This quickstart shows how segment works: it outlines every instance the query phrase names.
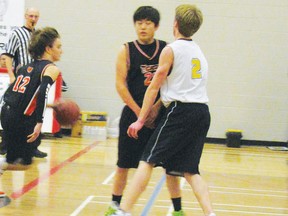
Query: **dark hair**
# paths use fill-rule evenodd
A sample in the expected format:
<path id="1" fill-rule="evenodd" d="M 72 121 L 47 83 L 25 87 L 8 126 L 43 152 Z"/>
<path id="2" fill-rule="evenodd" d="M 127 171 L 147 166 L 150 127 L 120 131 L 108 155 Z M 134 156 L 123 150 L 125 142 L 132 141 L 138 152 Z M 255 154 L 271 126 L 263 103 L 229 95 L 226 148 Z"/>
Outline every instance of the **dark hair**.
<path id="1" fill-rule="evenodd" d="M 57 38 L 60 38 L 60 36 L 56 29 L 55 29 L 51 27 L 44 27 L 46 28 L 39 29 L 34 32 L 33 33 L 31 37 L 31 38 L 28 50 L 30 54 L 33 59 L 38 59 L 42 57 L 45 52 L 46 47 L 48 46 L 52 47 L 54 42 Z"/>
<path id="2" fill-rule="evenodd" d="M 158 26 L 159 25 L 160 17 L 159 11 L 151 6 L 140 6 L 135 12 L 133 18 L 134 24 L 137 21 L 141 20 L 146 19 L 153 22 L 156 25 L 154 26 Z"/>

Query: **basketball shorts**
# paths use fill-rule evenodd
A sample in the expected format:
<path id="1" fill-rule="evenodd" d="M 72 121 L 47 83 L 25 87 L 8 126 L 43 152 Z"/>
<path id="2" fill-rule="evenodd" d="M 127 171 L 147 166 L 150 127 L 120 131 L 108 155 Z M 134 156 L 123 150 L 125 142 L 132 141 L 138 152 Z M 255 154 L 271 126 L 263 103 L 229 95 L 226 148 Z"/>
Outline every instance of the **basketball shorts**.
<path id="1" fill-rule="evenodd" d="M 208 130 L 210 125 L 210 115 L 208 106 L 206 104 L 194 103 L 182 103 L 177 101 L 170 104 L 161 120 L 147 144 L 141 159 L 142 160 L 155 165 L 164 167 L 167 174 L 179 176 L 183 176 L 185 172 L 193 174 L 199 174 L 199 164 Z"/>
<path id="2" fill-rule="evenodd" d="M 3 129 L 5 133 L 5 141 L 7 144 L 7 150 L 6 159 L 8 163 L 12 163 L 19 162 L 24 165 L 31 165 L 32 161 L 33 154 L 35 149 L 31 143 L 27 143 L 27 136 L 33 132 L 36 122 L 36 120 L 33 115 L 31 116 L 25 116 L 19 113 L 16 109 L 12 109 L 8 104 L 4 104 L 1 111 L 1 122 Z"/>
<path id="3" fill-rule="evenodd" d="M 142 129 L 138 134 L 138 139 L 135 139 L 128 136 L 127 133 L 128 128 L 131 124 L 137 120 L 137 117 L 131 109 L 127 106 L 125 106 L 122 111 L 119 126 L 118 150 L 118 157 L 117 166 L 121 168 L 137 168 L 142 154 L 145 147 L 148 141 L 154 130 L 155 129 L 151 129 L 144 127 Z"/>

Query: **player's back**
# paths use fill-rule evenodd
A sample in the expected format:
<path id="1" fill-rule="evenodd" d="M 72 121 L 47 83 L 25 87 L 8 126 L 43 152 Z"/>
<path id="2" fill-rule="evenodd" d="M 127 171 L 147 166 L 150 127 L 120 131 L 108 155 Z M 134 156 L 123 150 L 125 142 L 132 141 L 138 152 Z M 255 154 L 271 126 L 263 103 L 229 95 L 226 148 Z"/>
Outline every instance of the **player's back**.
<path id="1" fill-rule="evenodd" d="M 208 64 L 206 59 L 200 48 L 193 40 L 189 40 L 180 39 L 168 45 L 172 49 L 174 58 L 173 67 L 171 72 L 165 81 L 161 89 L 161 95 L 163 103 L 169 103 L 173 101 L 179 101 L 187 103 L 208 103 L 208 98 L 206 90 L 206 85 L 208 74 Z"/>
<path id="2" fill-rule="evenodd" d="M 41 81 L 41 79 L 46 67 L 52 63 L 46 60 L 37 60 L 22 67 L 17 71 L 17 75 L 15 81 L 11 84 L 7 90 L 4 95 L 4 102 L 21 113 L 22 113 L 34 102 L 35 104 L 36 100 L 38 91 Z"/>

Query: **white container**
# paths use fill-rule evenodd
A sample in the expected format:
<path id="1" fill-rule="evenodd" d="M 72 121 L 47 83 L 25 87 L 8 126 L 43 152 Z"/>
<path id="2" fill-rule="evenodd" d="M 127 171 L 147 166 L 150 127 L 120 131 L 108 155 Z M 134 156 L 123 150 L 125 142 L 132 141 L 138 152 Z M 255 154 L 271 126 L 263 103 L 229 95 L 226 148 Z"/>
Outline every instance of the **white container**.
<path id="1" fill-rule="evenodd" d="M 108 136 L 108 138 L 118 138 L 119 136 L 119 128 L 117 127 L 110 127 L 112 128 L 107 128 Z"/>
<path id="2" fill-rule="evenodd" d="M 96 140 L 97 141 L 106 141 L 107 139 L 107 131 L 106 127 L 102 127 L 98 126 L 97 127 L 93 127 L 92 132 L 93 130 L 93 136 Z"/>

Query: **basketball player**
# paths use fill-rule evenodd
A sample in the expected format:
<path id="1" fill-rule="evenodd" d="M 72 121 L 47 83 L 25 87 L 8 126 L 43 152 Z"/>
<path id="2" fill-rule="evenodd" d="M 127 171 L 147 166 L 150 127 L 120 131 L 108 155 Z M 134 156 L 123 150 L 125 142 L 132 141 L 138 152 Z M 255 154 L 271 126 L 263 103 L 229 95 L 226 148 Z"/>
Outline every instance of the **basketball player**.
<path id="1" fill-rule="evenodd" d="M 17 75 L 15 80 L 6 91 L 3 98 L 4 102 L 1 112 L 1 123 L 8 143 L 7 148 L 6 161 L 0 163 L 0 173 L 6 170 L 27 170 L 32 161 L 34 150 L 32 143 L 37 139 L 40 134 L 49 90 L 51 86 L 59 75 L 59 69 L 55 66 L 53 62 L 60 60 L 62 52 L 60 36 L 54 28 L 48 27 L 37 30 L 33 33 L 29 47 L 29 52 L 35 60 L 31 63 L 22 67 L 17 71 Z"/>
<path id="2" fill-rule="evenodd" d="M 206 91 L 206 85 L 208 69 L 208 64 L 200 48 L 191 38 L 198 30 L 202 23 L 203 19 L 201 11 L 195 5 L 181 5 L 176 8 L 176 12 L 173 30 L 175 41 L 164 48 L 160 56 L 158 68 L 151 83 L 146 91 L 142 108 L 138 117 L 137 121 L 131 124 L 127 132 L 131 137 L 138 138 L 145 121 L 151 109 L 160 89 L 161 93 L 161 99 L 167 108 L 166 113 L 162 118 L 150 139 L 144 151 L 138 168 L 127 193 L 127 197 L 119 210 L 113 215 L 131 215 L 130 212 L 139 197 L 146 187 L 151 176 L 154 165 L 162 163 L 167 173 L 184 176 L 187 181 L 193 190 L 203 211 L 205 216 L 215 216 L 211 204 L 207 185 L 199 174 L 199 163 L 203 148 L 205 139 L 210 125 L 210 117 L 209 110 L 207 105 L 208 99 Z"/>
<path id="3" fill-rule="evenodd" d="M 15 80 L 16 72 L 17 68 L 32 62 L 33 58 L 29 55 L 28 48 L 32 32 L 34 31 L 39 19 L 40 15 L 38 8 L 27 8 L 25 12 L 25 22 L 24 26 L 18 28 L 12 31 L 6 47 L 5 53 L 6 57 L 6 62 L 8 73 L 10 80 L 10 84 Z M 47 157 L 47 153 L 40 151 L 38 148 L 41 143 L 41 135 L 32 145 L 34 146 L 34 157 L 41 158 Z M 0 145 L 0 152 L 6 153 L 5 149 L 8 144 L 2 136 L 2 145 Z M 12 69 L 14 65 L 14 70 Z"/>
<path id="4" fill-rule="evenodd" d="M 134 41 L 126 43 L 122 48 L 118 56 L 116 67 L 116 86 L 118 93 L 126 105 L 123 110 L 120 121 L 120 130 L 118 148 L 118 157 L 117 166 L 114 178 L 114 182 L 112 192 L 112 203 L 105 215 L 106 216 L 110 215 L 115 212 L 121 201 L 122 197 L 127 181 L 128 172 L 130 168 L 137 168 L 141 156 L 149 138 L 154 131 L 151 127 L 157 115 L 162 104 L 160 100 L 155 103 L 146 122 L 146 126 L 141 131 L 137 140 L 132 138 L 127 135 L 127 130 L 130 124 L 137 120 L 146 90 L 149 85 L 158 66 L 158 62 L 161 51 L 166 46 L 166 42 L 154 38 L 154 35 L 159 26 L 160 16 L 158 10 L 150 6 L 142 6 L 137 9 L 133 16 L 134 25 L 138 38 Z M 173 176 L 167 175 L 167 186 L 170 193 L 174 209 L 173 215 L 183 215 L 181 208 L 181 192 L 178 178 Z"/>

